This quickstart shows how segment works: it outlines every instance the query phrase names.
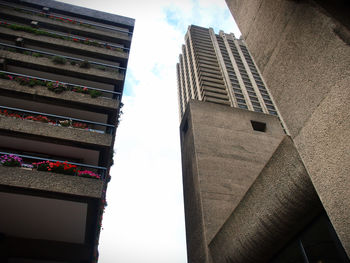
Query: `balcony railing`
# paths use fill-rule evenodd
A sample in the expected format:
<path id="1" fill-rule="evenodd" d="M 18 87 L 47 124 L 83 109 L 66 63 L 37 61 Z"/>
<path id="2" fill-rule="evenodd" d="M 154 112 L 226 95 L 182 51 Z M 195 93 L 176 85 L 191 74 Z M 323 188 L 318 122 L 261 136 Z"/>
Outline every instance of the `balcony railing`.
<path id="1" fill-rule="evenodd" d="M 2 2 L 0 2 L 0 5 L 5 6 L 11 8 L 15 10 L 21 10 L 27 12 L 29 12 L 36 15 L 49 17 L 57 15 L 56 16 L 65 20 L 72 20 L 71 18 L 65 17 L 55 13 L 51 12 L 47 13 L 40 11 L 35 10 L 27 8 L 19 7 L 20 6 L 15 6 Z M 92 27 L 95 27 L 110 30 L 125 34 L 129 36 L 132 36 L 132 32 L 127 31 L 111 27 L 103 25 L 96 24 L 91 22 L 78 20 L 75 17 L 74 20 L 75 21 L 79 24 L 83 24 L 88 25 Z"/>
<path id="2" fill-rule="evenodd" d="M 58 38 L 64 40 L 68 40 L 92 46 L 102 47 L 108 49 L 114 50 L 115 51 L 119 51 L 123 52 L 128 53 L 130 49 L 119 45 L 112 44 L 108 42 L 103 42 L 93 39 L 83 38 L 75 35 L 62 33 L 60 32 L 55 31 L 51 31 L 46 29 L 45 30 L 33 28 L 25 24 L 17 22 L 15 23 L 2 19 L 0 22 L 0 26 L 3 26 L 13 30 L 16 30 L 25 32 L 29 33 L 33 33 L 37 35 L 43 35 L 51 37 Z"/>
<path id="3" fill-rule="evenodd" d="M 48 161 L 54 163 L 59 162 L 62 164 L 64 163 L 77 166 L 78 170 L 80 168 L 89 169 L 93 169 L 92 172 L 97 172 L 100 177 L 99 179 L 101 180 L 105 180 L 106 178 L 107 168 L 105 167 L 90 165 L 81 163 L 65 161 L 65 160 L 50 159 L 46 158 L 38 157 L 30 155 L 19 154 L 15 153 L 5 152 L 0 151 L 0 155 L 13 156 L 17 156 L 24 159 L 23 163 L 20 167 L 28 167 L 28 165 L 32 165 L 34 163 L 29 163 L 29 160 L 40 161 L 44 162 Z M 96 176 L 95 179 L 97 179 Z"/>
<path id="4" fill-rule="evenodd" d="M 98 97 L 101 96 L 107 99 L 111 99 L 110 98 L 106 96 L 111 95 L 112 99 L 116 99 L 120 101 L 121 97 L 122 94 L 119 92 L 111 91 L 87 86 L 83 86 L 61 81 L 54 80 L 28 75 L 22 74 L 6 71 L 0 70 L 0 79 L 6 77 L 5 79 L 9 79 L 16 80 L 15 77 L 21 77 L 27 79 L 29 83 L 32 80 L 37 80 L 42 81 L 45 87 L 48 87 L 48 83 L 56 84 L 60 85 L 61 84 L 65 86 L 66 87 L 65 91 L 71 91 L 80 93 L 93 94 L 90 96 L 94 97 Z M 93 91 L 92 93 L 88 91 Z"/>
<path id="5" fill-rule="evenodd" d="M 0 116 L 3 115 L 10 117 L 13 117 L 25 120 L 31 120 L 48 123 L 59 126 L 68 127 L 87 129 L 90 131 L 102 133 L 113 134 L 115 126 L 98 122 L 96 122 L 63 116 L 51 114 L 44 113 L 35 111 L 25 110 L 17 108 L 12 107 L 0 106 Z M 95 129 L 98 127 L 103 129 Z M 94 127 L 93 129 L 88 127 Z"/>
<path id="6" fill-rule="evenodd" d="M 114 72 L 121 73 L 121 72 L 125 73 L 126 69 L 126 68 L 98 62 L 92 61 L 87 61 L 82 59 L 66 56 L 61 55 L 53 53 L 32 49 L 20 47 L 3 43 L 0 43 L 0 49 L 1 49 L 14 52 L 18 52 L 26 55 L 30 55 L 36 57 L 45 57 L 50 59 L 54 62 L 52 63 L 61 64 L 65 64 L 67 61 L 71 63 L 71 65 L 75 65 L 76 64 L 80 65 L 80 68 L 86 68 L 90 67 L 90 65 L 95 67 L 97 69 L 104 71 L 104 70 L 108 70 Z"/>

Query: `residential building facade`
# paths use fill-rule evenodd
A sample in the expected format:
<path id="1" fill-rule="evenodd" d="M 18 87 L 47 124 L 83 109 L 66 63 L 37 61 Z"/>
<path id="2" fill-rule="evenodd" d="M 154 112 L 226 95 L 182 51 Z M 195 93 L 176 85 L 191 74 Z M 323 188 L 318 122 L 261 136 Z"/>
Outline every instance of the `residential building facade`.
<path id="1" fill-rule="evenodd" d="M 113 149 L 117 125 L 122 105 L 121 101 L 134 25 L 134 19 L 54 1 L 40 0 L 9 1 L 3 0 L 0 4 L 0 153 L 1 159 L 0 170 L 0 262 L 96 262 L 98 258 L 98 243 L 104 209 L 107 186 L 110 179 L 110 168 L 113 163 Z"/>

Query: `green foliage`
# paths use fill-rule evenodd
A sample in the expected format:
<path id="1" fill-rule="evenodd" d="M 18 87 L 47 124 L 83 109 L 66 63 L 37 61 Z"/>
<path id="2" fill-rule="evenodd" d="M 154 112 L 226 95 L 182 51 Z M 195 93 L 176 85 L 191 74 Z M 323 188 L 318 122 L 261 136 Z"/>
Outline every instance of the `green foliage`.
<path id="1" fill-rule="evenodd" d="M 80 68 L 84 68 L 89 69 L 91 67 L 90 63 L 86 60 L 82 61 L 80 64 Z"/>
<path id="2" fill-rule="evenodd" d="M 34 57 L 43 57 L 43 55 L 39 53 L 33 52 L 32 55 Z"/>
<path id="3" fill-rule="evenodd" d="M 51 59 L 54 64 L 59 64 L 63 65 L 66 64 L 67 60 L 65 58 L 58 56 L 53 56 L 55 57 L 51 57 L 53 58 Z"/>
<path id="4" fill-rule="evenodd" d="M 102 92 L 95 90 L 89 90 L 89 93 L 92 98 L 96 98 L 102 95 Z"/>
<path id="5" fill-rule="evenodd" d="M 97 69 L 105 71 L 106 69 L 106 67 L 102 66 L 97 66 Z"/>

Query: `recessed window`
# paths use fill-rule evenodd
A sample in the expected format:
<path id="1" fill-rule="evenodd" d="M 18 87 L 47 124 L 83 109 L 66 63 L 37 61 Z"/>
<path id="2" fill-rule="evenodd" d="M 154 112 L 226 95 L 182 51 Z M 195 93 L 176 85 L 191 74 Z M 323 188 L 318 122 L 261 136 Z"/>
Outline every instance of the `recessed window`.
<path id="1" fill-rule="evenodd" d="M 254 121 L 251 121 L 252 126 L 255 131 L 265 132 L 266 130 L 266 123 Z"/>

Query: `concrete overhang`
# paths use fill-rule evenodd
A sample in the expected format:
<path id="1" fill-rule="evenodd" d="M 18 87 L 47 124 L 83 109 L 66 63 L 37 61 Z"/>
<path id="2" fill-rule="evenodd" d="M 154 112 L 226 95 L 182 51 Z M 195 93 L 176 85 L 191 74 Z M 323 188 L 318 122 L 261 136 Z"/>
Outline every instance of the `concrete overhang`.
<path id="1" fill-rule="evenodd" d="M 22 20 L 25 19 L 29 21 L 37 21 L 40 23 L 44 23 L 54 28 L 67 28 L 71 31 L 81 32 L 92 37 L 95 35 L 100 36 L 109 40 L 113 40 L 130 46 L 131 36 L 126 33 L 120 33 L 122 32 L 107 30 L 109 31 L 104 31 L 97 29 L 92 28 L 84 27 L 70 23 L 63 23 L 59 21 L 52 19 L 40 16 L 21 12 L 2 8 L 2 12 L 5 17 L 20 17 Z"/>
<path id="2" fill-rule="evenodd" d="M 50 45 L 58 47 L 63 50 L 69 49 L 74 51 L 70 53 L 83 54 L 93 54 L 97 55 L 98 53 L 101 58 L 108 58 L 115 61 L 121 60 L 122 61 L 127 61 L 129 54 L 125 52 L 103 48 L 104 47 L 99 47 L 66 40 L 40 35 L 40 36 L 33 34 L 25 32 L 19 31 L 15 31 L 15 35 L 13 30 L 4 27 L 0 27 L 0 34 L 9 39 L 15 40 L 18 36 L 24 39 L 25 43 L 27 42 L 26 40 L 44 45 Z"/>
<path id="3" fill-rule="evenodd" d="M 41 136 L 49 138 L 64 140 L 69 141 L 73 143 L 77 143 L 94 145 L 102 147 L 110 147 L 112 143 L 112 135 L 110 134 L 100 133 L 82 129 L 66 127 L 57 126 L 51 125 L 47 123 L 43 123 L 36 121 L 24 120 L 12 117 L 8 117 L 0 116 L 0 130 L 11 132 L 16 132 L 25 134 L 30 135 Z"/>
<path id="4" fill-rule="evenodd" d="M 36 190 L 53 192 L 72 195 L 82 197 L 97 198 L 101 198 L 103 189 L 103 181 L 95 179 L 79 177 L 33 170 L 29 170 L 17 167 L 8 167 L 0 166 L 0 185 Z"/>
<path id="5" fill-rule="evenodd" d="M 135 19 L 118 15 L 96 10 L 91 9 L 60 2 L 59 1 L 45 0 L 22 0 L 22 2 L 40 5 L 61 10 L 68 11 L 75 14 L 81 15 L 88 16 L 99 19 L 104 20 L 123 25 L 131 27 L 133 27 L 135 22 Z"/>
<path id="6" fill-rule="evenodd" d="M 54 64 L 50 59 L 43 57 L 35 57 L 9 51 L 1 50 L 0 53 L 0 58 L 6 59 L 7 63 L 12 65 L 13 64 L 50 72 L 59 73 L 75 77 L 85 78 L 89 80 L 98 81 L 105 83 L 116 84 L 124 80 L 124 75 L 120 73 L 114 71 L 100 70 L 92 67 L 88 69 L 80 68 L 79 65 L 71 65 L 68 63 L 64 65 Z"/>
<path id="7" fill-rule="evenodd" d="M 0 79 L 0 89 L 13 93 L 27 95 L 32 95 L 61 101 L 62 103 L 77 104 L 82 104 L 86 107 L 96 107 L 111 110 L 117 110 L 119 106 L 119 100 L 101 97 L 93 98 L 92 99 L 90 95 L 71 91 L 66 91 L 59 94 L 53 92 L 48 90 L 47 87 L 41 86 L 35 86 L 31 88 L 27 86 L 20 85 L 18 82 L 4 79 Z"/>
<path id="8" fill-rule="evenodd" d="M 286 136 L 275 151 L 271 158 L 230 216 L 209 244 L 209 249 L 214 263 L 239 262 L 251 263 L 262 262 L 268 262 L 274 254 L 286 244 L 291 238 L 305 227 L 322 209 L 321 203 L 300 157 L 290 137 Z"/>

